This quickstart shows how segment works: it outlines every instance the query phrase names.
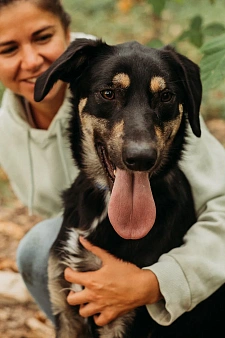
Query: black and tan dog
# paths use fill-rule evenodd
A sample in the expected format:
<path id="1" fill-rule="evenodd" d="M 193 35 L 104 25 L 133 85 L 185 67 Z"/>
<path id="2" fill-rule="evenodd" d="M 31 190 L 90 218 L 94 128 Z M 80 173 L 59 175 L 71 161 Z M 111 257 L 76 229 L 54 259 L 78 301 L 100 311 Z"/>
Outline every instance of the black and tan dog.
<path id="1" fill-rule="evenodd" d="M 186 131 L 188 123 L 196 137 L 200 137 L 199 111 L 202 90 L 198 66 L 168 46 L 159 50 L 146 47 L 134 42 L 110 46 L 99 40 L 77 39 L 65 52 L 36 82 L 35 100 L 39 101 L 43 99 L 58 79 L 69 83 L 72 95 L 72 104 L 69 136 L 73 156 L 81 172 L 71 187 L 63 196 L 65 208 L 64 219 L 60 233 L 52 248 L 49 261 L 49 287 L 54 313 L 56 317 L 58 338 L 89 338 L 93 337 L 110 338 L 164 338 L 169 337 L 190 338 L 223 337 L 225 333 L 225 293 L 223 287 L 208 299 L 167 327 L 162 327 L 152 320 L 145 307 L 141 307 L 103 327 L 96 327 L 92 318 L 86 320 L 79 316 L 79 308 L 69 306 L 66 300 L 69 288 L 77 288 L 63 279 L 65 266 L 84 271 L 100 269 L 101 261 L 85 250 L 78 241 L 78 234 L 81 234 L 94 244 L 107 250 L 114 255 L 122 259 L 133 263 L 140 267 L 148 266 L 157 261 L 160 255 L 182 244 L 182 239 L 187 230 L 196 220 L 191 190 L 188 181 L 177 165 L 187 140 Z"/>

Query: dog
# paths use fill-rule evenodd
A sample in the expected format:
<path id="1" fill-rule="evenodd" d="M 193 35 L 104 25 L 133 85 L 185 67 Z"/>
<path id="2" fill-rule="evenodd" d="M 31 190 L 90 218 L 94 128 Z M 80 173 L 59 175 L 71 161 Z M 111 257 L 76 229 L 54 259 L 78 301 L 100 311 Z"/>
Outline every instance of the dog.
<path id="1" fill-rule="evenodd" d="M 225 290 L 224 286 L 189 312 L 184 314 L 169 326 L 163 327 L 152 320 L 145 307 L 138 308 L 102 327 L 97 327 L 92 317 L 85 319 L 79 316 L 79 306 L 70 306 L 66 299 L 70 289 L 77 290 L 77 286 L 69 284 L 64 278 L 64 269 L 68 266 L 79 271 L 92 271 L 101 268 L 101 261 L 82 246 L 78 239 L 80 234 L 96 245 L 106 250 L 118 258 L 132 263 L 141 268 L 155 263 L 162 254 L 182 244 L 184 235 L 196 220 L 194 204 L 190 186 L 178 163 L 188 142 L 187 127 L 198 138 L 201 134 L 199 116 L 202 94 L 202 88 L 199 67 L 186 57 L 180 54 L 172 46 L 166 46 L 160 49 L 149 48 L 134 41 L 111 46 L 100 40 L 76 39 L 68 48 L 38 79 L 35 86 L 35 100 L 40 101 L 46 96 L 56 81 L 60 80 L 69 83 L 72 96 L 71 101 L 71 116 L 68 133 L 73 158 L 80 171 L 79 175 L 70 188 L 63 193 L 64 215 L 61 230 L 50 252 L 48 275 L 50 296 L 56 321 L 56 338 L 169 338 L 198 338 L 224 335 L 225 305 Z"/>

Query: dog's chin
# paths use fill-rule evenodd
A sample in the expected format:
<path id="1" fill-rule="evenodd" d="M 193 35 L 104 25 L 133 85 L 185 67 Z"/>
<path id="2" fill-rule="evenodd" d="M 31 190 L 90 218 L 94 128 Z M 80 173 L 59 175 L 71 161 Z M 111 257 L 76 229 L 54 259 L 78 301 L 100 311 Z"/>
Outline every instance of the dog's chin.
<path id="1" fill-rule="evenodd" d="M 97 149 L 98 155 L 100 159 L 101 163 L 106 175 L 110 190 L 112 191 L 113 185 L 115 180 L 116 166 L 109 160 L 106 149 L 105 148 L 102 143 L 98 143 L 96 147 Z"/>

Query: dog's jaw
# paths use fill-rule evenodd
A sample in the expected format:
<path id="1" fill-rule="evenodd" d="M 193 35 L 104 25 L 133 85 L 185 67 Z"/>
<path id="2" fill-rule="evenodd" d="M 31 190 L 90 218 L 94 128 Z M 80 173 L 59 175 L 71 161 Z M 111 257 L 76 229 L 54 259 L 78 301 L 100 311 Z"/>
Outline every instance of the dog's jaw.
<path id="1" fill-rule="evenodd" d="M 116 167 L 109 159 L 107 155 L 105 147 L 102 144 L 98 143 L 96 147 L 97 148 L 97 152 L 103 168 L 108 179 L 109 187 L 112 192 L 113 185 L 115 180 L 116 171 Z"/>

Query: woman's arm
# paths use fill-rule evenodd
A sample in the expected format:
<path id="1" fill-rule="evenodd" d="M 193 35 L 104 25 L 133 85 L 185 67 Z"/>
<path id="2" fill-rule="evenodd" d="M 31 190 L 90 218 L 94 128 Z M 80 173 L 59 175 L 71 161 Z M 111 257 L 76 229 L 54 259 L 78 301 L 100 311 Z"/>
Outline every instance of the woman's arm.
<path id="1" fill-rule="evenodd" d="M 181 246 L 160 257 L 159 262 L 148 268 L 156 274 L 158 279 L 161 291 L 165 300 L 153 305 L 147 306 L 150 314 L 156 321 L 162 325 L 168 325 L 183 313 L 193 308 L 200 302 L 209 296 L 221 286 L 225 281 L 225 151 L 221 144 L 209 133 L 201 118 L 202 136 L 200 139 L 190 136 L 190 142 L 184 154 L 184 158 L 180 164 L 181 168 L 190 182 L 195 202 L 195 206 L 198 218 L 197 222 L 191 227 L 184 238 L 184 245 Z"/>

